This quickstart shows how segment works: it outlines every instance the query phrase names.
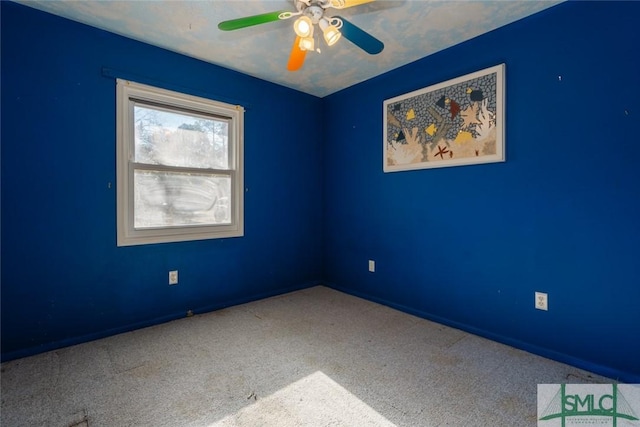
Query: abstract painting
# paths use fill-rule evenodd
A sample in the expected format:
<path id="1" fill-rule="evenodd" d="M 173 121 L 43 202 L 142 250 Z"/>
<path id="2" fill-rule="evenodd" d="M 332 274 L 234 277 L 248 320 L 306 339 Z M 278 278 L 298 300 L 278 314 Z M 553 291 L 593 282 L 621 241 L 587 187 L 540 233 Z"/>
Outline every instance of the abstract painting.
<path id="1" fill-rule="evenodd" d="M 505 162 L 504 119 L 505 79 L 504 74 L 505 64 L 495 66 L 389 99 L 384 101 L 384 121 L 383 172 L 389 172 L 499 162 Z"/>

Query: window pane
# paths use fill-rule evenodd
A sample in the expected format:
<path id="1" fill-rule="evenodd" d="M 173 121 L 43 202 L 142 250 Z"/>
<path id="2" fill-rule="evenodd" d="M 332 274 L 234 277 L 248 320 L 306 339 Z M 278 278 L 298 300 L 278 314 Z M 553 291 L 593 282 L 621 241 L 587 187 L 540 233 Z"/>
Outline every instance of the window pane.
<path id="1" fill-rule="evenodd" d="M 202 225 L 231 224 L 231 219 L 230 197 L 231 193 L 231 177 L 224 175 L 214 175 L 194 174 L 136 170 L 134 174 L 134 228 L 152 228 L 191 225 Z"/>
<path id="2" fill-rule="evenodd" d="M 171 112 L 136 103 L 134 108 L 135 136 L 135 162 L 140 163 L 182 167 L 220 169 L 229 169 L 228 132 L 229 128 L 228 122 L 223 119 L 209 118 L 205 116 L 192 115 L 179 111 Z"/>

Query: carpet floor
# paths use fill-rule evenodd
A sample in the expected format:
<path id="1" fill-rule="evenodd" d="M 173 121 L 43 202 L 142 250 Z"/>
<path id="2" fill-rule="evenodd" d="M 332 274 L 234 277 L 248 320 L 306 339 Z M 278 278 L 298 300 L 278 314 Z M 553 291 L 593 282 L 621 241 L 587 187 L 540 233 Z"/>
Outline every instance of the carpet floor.
<path id="1" fill-rule="evenodd" d="M 316 287 L 183 319 L 1 364 L 1 426 L 89 427 L 152 426 L 226 427 L 237 426 L 495 426 L 535 426 L 537 417 L 537 383 L 610 383 L 614 381 L 594 374 L 324 287 Z"/>

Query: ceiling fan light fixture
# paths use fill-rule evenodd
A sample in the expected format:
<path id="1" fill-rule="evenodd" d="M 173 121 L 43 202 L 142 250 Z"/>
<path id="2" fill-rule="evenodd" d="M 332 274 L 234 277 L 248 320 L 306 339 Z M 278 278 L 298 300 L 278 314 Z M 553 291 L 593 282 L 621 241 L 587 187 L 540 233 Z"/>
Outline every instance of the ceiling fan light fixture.
<path id="1" fill-rule="evenodd" d="M 335 27 L 332 26 L 326 30 L 324 33 L 324 37 L 326 42 L 328 46 L 333 46 L 340 39 L 342 35 Z"/>
<path id="2" fill-rule="evenodd" d="M 305 16 L 300 16 L 294 23 L 294 30 L 297 35 L 302 38 L 307 38 L 313 36 L 313 23 L 309 17 Z"/>
<path id="3" fill-rule="evenodd" d="M 342 35 L 336 26 L 330 24 L 327 20 L 323 18 L 319 21 L 319 25 L 322 30 L 324 34 L 324 38 L 328 46 L 332 46 L 340 39 Z"/>
<path id="4" fill-rule="evenodd" d="M 300 40 L 299 44 L 299 48 L 302 50 L 309 51 L 313 51 L 315 46 L 314 40 L 313 37 L 301 37 Z"/>

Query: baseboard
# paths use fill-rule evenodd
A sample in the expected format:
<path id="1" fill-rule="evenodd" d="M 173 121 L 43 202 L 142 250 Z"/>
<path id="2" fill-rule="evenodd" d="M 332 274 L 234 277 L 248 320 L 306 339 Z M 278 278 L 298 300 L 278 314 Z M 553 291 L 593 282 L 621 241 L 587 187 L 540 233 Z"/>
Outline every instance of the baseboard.
<path id="1" fill-rule="evenodd" d="M 98 332 L 56 341 L 1 354 L 0 361 L 5 362 L 67 347 L 104 338 L 115 335 L 164 323 L 183 318 L 185 317 L 186 313 L 183 311 L 171 313 L 167 315 Z M 192 311 L 195 314 L 201 314 L 258 300 L 304 289 L 323 284 L 321 280 L 315 280 L 296 285 L 251 295 L 244 297 L 235 299 L 193 308 Z"/>
<path id="2" fill-rule="evenodd" d="M 204 306 L 193 310 L 194 314 L 201 314 L 251 302 L 300 290 L 305 289 L 324 284 L 324 282 L 320 280 L 314 280 L 298 285 L 279 289 L 253 295 L 249 297 L 244 297 L 220 303 Z"/>
<path id="3" fill-rule="evenodd" d="M 563 363 L 610 378 L 618 382 L 625 383 L 636 384 L 640 383 L 640 375 L 635 374 L 592 362 L 546 348 L 531 344 L 511 337 L 505 336 L 439 316 L 417 309 L 410 307 L 337 285 L 338 284 L 325 282 L 324 286 L 361 298 L 387 306 L 409 314 L 464 331 L 485 338 L 559 362 Z"/>

